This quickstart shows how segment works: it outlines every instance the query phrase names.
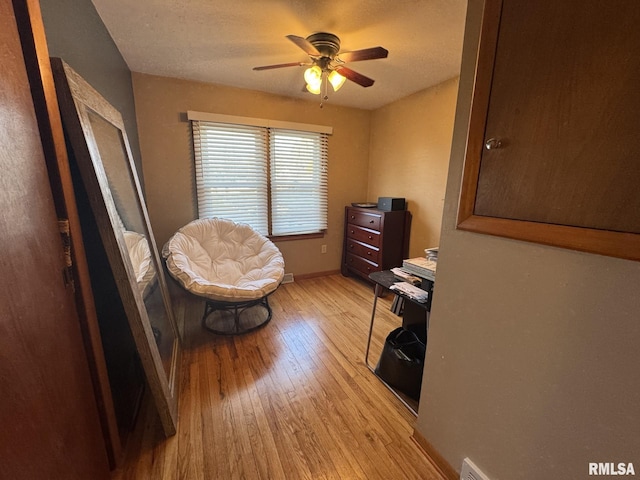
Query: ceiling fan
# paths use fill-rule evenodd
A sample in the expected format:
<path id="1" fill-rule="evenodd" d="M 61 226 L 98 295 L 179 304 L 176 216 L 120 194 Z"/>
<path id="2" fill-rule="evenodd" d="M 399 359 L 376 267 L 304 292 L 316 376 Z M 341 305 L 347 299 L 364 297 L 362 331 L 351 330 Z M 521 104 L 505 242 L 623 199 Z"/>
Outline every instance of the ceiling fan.
<path id="1" fill-rule="evenodd" d="M 388 51 L 384 48 L 379 46 L 360 50 L 340 53 L 340 38 L 332 33 L 322 32 L 316 32 L 305 38 L 294 35 L 287 35 L 286 37 L 304 51 L 310 58 L 310 62 L 295 62 L 255 67 L 252 70 L 265 70 L 297 66 L 310 66 L 305 72 L 306 89 L 315 94 L 320 94 L 322 82 L 326 78 L 328 82 L 332 84 L 334 90 L 338 90 L 347 79 L 363 87 L 373 86 L 374 80 L 345 66 L 344 63 L 383 58 L 388 57 Z"/>

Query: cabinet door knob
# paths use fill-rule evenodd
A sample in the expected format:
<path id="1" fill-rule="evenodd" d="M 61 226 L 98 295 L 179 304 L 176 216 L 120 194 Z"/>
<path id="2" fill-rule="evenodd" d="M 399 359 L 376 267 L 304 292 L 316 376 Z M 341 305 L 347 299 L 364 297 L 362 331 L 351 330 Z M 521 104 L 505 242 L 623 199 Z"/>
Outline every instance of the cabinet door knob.
<path id="1" fill-rule="evenodd" d="M 485 148 L 488 150 L 492 150 L 502 148 L 503 144 L 501 140 L 496 138 L 491 138 L 487 140 L 485 144 Z"/>

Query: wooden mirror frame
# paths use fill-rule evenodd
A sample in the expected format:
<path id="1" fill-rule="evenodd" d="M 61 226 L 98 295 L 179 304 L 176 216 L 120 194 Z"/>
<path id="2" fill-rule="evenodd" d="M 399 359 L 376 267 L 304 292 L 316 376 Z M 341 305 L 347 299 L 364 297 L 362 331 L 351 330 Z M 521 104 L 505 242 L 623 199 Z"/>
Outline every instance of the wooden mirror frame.
<path id="1" fill-rule="evenodd" d="M 495 57 L 499 31 L 502 6 L 502 0 L 485 0 L 477 57 L 474 84 L 461 191 L 458 209 L 457 229 L 500 236 L 592 253 L 640 261 L 640 234 L 605 230 L 475 215 L 475 206 L 482 153 L 485 142 L 485 130 L 488 111 Z"/>
<path id="2" fill-rule="evenodd" d="M 166 436 L 176 434 L 178 416 L 177 410 L 181 352 L 179 335 L 171 306 L 163 268 L 150 224 L 147 211 L 121 114 L 112 106 L 78 74 L 59 58 L 52 58 L 51 63 L 64 127 L 79 168 L 108 258 L 129 323 L 139 356 Z M 168 375 L 165 370 L 144 301 L 139 288 L 122 231 L 122 221 L 113 198 L 99 148 L 89 116 L 96 115 L 118 131 L 122 145 L 126 152 L 125 161 L 138 205 L 157 277 L 158 285 L 174 338 Z"/>

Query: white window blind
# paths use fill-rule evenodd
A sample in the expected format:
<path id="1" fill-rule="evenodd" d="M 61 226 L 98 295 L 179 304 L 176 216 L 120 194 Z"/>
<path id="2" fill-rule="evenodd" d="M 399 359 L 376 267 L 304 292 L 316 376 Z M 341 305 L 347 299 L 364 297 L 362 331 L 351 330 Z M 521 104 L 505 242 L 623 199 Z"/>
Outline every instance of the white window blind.
<path id="1" fill-rule="evenodd" d="M 269 138 L 271 165 L 271 218 L 273 235 L 286 235 L 318 232 L 327 228 L 327 136 L 323 134 L 293 130 L 271 129 Z"/>
<path id="2" fill-rule="evenodd" d="M 289 123 L 247 118 L 245 123 L 235 123 L 243 121 L 244 117 L 229 117 L 222 115 L 187 112 L 192 123 L 199 218 L 221 217 L 250 224 L 262 234 L 277 236 L 303 234 L 320 232 L 327 229 L 327 152 L 329 127 Z"/>
<path id="3" fill-rule="evenodd" d="M 259 127 L 197 121 L 193 121 L 195 168 L 199 218 L 221 217 L 248 224 L 264 235 L 268 235 L 267 133 L 265 129 Z"/>

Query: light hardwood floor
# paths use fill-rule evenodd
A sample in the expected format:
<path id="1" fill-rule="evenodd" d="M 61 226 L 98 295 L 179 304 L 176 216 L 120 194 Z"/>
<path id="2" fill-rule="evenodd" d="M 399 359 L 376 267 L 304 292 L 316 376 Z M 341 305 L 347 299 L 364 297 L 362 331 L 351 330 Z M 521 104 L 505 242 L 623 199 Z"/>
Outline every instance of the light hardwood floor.
<path id="1" fill-rule="evenodd" d="M 415 418 L 364 365 L 364 357 L 373 297 L 372 288 L 360 281 L 336 274 L 283 285 L 269 298 L 274 311 L 272 321 L 263 328 L 244 335 L 232 337 L 217 336 L 201 329 L 202 302 L 192 297 L 177 302 L 176 311 L 187 323 L 179 413 L 178 434 L 166 440 L 152 406 L 145 403 L 137 428 L 129 443 L 127 457 L 122 467 L 114 472 L 113 479 L 185 479 L 442 479 L 411 438 Z M 385 334 L 401 323 L 390 311 L 391 294 L 379 300 L 371 359 L 377 360 Z"/>

